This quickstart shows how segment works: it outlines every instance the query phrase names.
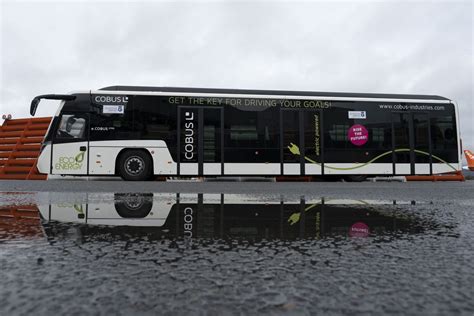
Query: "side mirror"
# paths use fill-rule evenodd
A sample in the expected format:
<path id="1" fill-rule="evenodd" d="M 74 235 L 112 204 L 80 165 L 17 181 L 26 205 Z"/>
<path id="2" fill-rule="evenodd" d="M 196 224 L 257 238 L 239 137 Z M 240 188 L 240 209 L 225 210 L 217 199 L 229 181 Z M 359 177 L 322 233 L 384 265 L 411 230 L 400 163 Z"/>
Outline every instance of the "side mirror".
<path id="1" fill-rule="evenodd" d="M 35 97 L 31 102 L 30 111 L 31 116 L 34 116 L 36 112 L 38 105 L 40 101 L 40 99 Z"/>
<path id="2" fill-rule="evenodd" d="M 58 100 L 64 100 L 66 101 L 73 100 L 77 97 L 74 95 L 64 95 L 52 94 L 49 94 L 45 95 L 41 95 L 37 96 L 31 101 L 30 112 L 31 115 L 34 116 L 36 112 L 39 103 L 41 99 Z"/>

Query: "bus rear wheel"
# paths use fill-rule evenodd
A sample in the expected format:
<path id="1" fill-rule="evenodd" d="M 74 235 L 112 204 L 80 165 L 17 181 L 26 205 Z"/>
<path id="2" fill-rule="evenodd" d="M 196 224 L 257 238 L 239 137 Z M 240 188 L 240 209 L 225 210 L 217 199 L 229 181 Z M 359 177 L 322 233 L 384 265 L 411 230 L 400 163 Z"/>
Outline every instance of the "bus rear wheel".
<path id="1" fill-rule="evenodd" d="M 344 179 L 345 181 L 350 182 L 362 182 L 366 180 L 367 178 L 367 176 L 365 175 L 353 175 L 349 176 L 345 176 Z"/>
<path id="2" fill-rule="evenodd" d="M 143 151 L 139 150 L 128 150 L 120 155 L 118 162 L 118 167 L 120 176 L 125 180 L 138 181 L 144 181 L 150 179 L 152 175 L 152 160 L 149 154 Z"/>

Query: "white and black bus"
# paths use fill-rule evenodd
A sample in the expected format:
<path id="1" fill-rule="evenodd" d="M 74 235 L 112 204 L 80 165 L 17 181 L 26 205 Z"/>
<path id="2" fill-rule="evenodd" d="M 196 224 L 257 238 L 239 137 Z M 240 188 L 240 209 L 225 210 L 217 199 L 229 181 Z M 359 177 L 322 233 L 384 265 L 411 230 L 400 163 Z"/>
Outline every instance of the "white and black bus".
<path id="1" fill-rule="evenodd" d="M 30 111 L 33 116 L 41 99 L 61 99 L 60 106 L 49 128 L 38 162 L 39 172 L 58 175 L 113 176 L 118 175 L 127 180 L 148 180 L 154 175 L 174 177 L 207 176 L 342 176 L 354 181 L 363 179 L 369 175 L 429 175 L 461 170 L 461 150 L 457 109 L 454 102 L 444 97 L 429 95 L 373 94 L 286 91 L 112 86 L 97 90 L 60 95 L 41 95 L 33 99 Z"/>

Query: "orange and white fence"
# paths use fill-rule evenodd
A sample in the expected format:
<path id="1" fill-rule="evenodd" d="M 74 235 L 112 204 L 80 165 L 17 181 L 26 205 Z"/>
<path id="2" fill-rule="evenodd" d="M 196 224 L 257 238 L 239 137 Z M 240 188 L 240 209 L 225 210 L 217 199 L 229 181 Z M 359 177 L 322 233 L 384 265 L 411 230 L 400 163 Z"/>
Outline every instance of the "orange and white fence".
<path id="1" fill-rule="evenodd" d="M 6 119 L 0 129 L 0 179 L 37 180 L 45 180 L 48 176 L 44 174 L 39 174 L 36 167 L 37 159 L 40 153 L 41 143 L 44 138 L 52 118 L 50 117 L 43 117 L 41 118 L 15 119 Z"/>

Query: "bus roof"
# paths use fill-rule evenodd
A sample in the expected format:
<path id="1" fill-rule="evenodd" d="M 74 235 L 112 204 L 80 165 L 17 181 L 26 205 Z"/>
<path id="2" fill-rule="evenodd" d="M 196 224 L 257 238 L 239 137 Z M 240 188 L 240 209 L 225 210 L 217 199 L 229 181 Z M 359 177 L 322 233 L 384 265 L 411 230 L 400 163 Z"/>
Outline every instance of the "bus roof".
<path id="1" fill-rule="evenodd" d="M 171 87 L 160 87 L 138 86 L 118 86 L 110 86 L 99 89 L 105 91 L 126 91 L 149 92 L 162 92 L 185 93 L 199 93 L 230 94 L 238 94 L 261 95 L 274 95 L 297 96 L 322 96 L 326 97 L 363 98 L 397 99 L 409 99 L 432 100 L 442 100 L 449 101 L 450 99 L 441 96 L 433 95 L 394 94 L 366 93 L 334 92 L 322 92 L 300 91 L 270 90 L 258 90 L 236 89 L 225 89 L 203 88 Z"/>

